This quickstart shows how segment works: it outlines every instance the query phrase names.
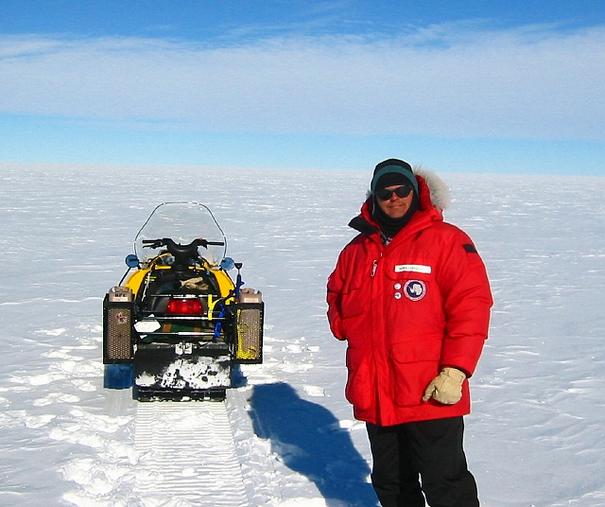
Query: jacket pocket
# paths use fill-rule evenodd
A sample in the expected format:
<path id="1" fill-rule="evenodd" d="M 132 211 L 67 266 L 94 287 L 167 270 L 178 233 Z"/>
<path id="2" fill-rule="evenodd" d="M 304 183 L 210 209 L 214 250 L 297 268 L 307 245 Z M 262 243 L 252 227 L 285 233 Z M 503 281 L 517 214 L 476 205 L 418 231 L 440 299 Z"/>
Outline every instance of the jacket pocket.
<path id="1" fill-rule="evenodd" d="M 391 365 L 392 383 L 394 387 L 394 402 L 400 406 L 413 406 L 421 404 L 424 391 L 428 385 L 439 372 L 439 368 L 442 342 L 441 337 L 433 337 L 429 338 L 420 338 L 392 344 L 392 361 Z"/>
<path id="2" fill-rule="evenodd" d="M 343 318 L 349 318 L 359 316 L 367 311 L 368 299 L 367 291 L 358 286 L 359 287 L 351 287 L 347 292 L 343 293 L 341 306 Z"/>
<path id="3" fill-rule="evenodd" d="M 347 400 L 357 408 L 363 410 L 368 409 L 372 404 L 373 397 L 372 394 L 373 388 L 370 361 L 368 356 L 369 351 L 364 349 L 348 347 L 346 355 L 346 363 L 348 371 L 348 376 L 345 391 L 345 396 Z"/>
<path id="4" fill-rule="evenodd" d="M 367 332 L 368 306 L 369 304 L 367 291 L 359 288 L 342 295 L 341 313 L 342 317 L 342 328 L 345 335 L 349 340 L 357 341 L 365 339 Z"/>

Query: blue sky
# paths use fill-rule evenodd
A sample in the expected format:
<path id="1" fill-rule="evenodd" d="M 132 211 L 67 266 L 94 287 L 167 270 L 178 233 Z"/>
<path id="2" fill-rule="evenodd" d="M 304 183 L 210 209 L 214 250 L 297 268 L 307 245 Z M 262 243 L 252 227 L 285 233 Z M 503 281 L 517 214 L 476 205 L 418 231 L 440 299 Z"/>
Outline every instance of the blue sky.
<path id="1" fill-rule="evenodd" d="M 440 171 L 605 174 L 605 1 L 500 1 L 332 1 L 138 0 L 120 1 L 36 0 L 0 0 L 0 162 L 31 164 L 190 165 L 232 167 L 363 169 L 393 155 Z"/>

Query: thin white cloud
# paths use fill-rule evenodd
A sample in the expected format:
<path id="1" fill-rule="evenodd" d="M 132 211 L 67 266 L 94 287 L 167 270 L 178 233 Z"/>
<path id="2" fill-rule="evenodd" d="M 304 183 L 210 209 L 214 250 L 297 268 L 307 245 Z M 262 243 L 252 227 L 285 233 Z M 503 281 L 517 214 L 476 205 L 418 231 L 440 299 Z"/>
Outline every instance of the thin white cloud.
<path id="1" fill-rule="evenodd" d="M 188 124 L 208 131 L 393 134 L 604 140 L 605 100 L 601 85 L 605 80 L 605 26 L 569 32 L 550 27 L 525 27 L 512 30 L 489 30 L 471 25 L 456 24 L 402 29 L 399 37 L 289 37 L 215 47 L 174 40 L 125 38 L 82 39 L 0 36 L 0 113 L 42 115 L 119 120 L 149 120 Z"/>

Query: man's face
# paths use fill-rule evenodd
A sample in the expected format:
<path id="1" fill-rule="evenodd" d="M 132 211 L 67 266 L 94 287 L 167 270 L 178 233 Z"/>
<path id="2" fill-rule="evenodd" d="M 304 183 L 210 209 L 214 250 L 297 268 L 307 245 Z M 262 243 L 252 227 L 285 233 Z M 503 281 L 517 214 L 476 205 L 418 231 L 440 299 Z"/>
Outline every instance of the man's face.
<path id="1" fill-rule="evenodd" d="M 395 219 L 403 217 L 410 207 L 413 199 L 413 192 L 411 187 L 407 185 L 394 185 L 385 187 L 385 191 L 391 191 L 391 196 L 387 199 L 381 199 L 382 190 L 376 193 L 376 200 L 379 206 L 384 213 L 391 218 Z M 403 188 L 410 191 L 404 197 L 400 197 L 394 190 Z"/>

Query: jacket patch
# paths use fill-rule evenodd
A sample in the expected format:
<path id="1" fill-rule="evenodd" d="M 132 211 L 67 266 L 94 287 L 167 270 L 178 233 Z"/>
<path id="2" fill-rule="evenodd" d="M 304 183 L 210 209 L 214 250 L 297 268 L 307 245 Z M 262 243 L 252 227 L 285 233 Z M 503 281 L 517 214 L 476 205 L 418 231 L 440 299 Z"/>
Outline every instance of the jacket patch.
<path id="1" fill-rule="evenodd" d="M 475 246 L 472 244 L 464 244 L 463 246 L 464 250 L 468 253 L 473 253 L 477 254 L 478 253 Z"/>
<path id="2" fill-rule="evenodd" d="M 419 280 L 410 280 L 405 283 L 403 288 L 405 296 L 412 301 L 418 301 L 422 299 L 426 294 L 426 285 L 423 281 Z"/>
<path id="3" fill-rule="evenodd" d="M 414 272 L 426 274 L 431 274 L 432 270 L 431 266 L 415 264 L 404 264 L 402 265 L 395 265 L 394 270 L 396 273 L 405 272 Z"/>

